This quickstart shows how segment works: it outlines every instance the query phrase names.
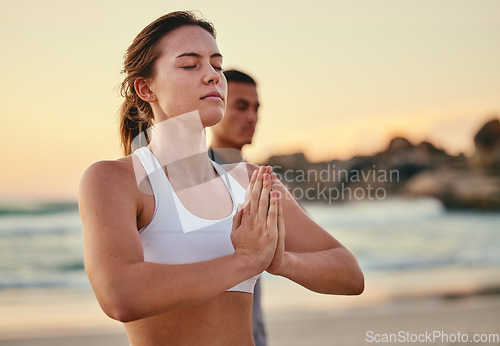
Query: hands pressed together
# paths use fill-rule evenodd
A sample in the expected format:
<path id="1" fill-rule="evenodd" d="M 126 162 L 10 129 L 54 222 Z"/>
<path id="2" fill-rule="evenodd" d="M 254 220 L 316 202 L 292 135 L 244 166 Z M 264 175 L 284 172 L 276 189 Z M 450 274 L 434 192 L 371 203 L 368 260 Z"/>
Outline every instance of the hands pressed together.
<path id="1" fill-rule="evenodd" d="M 238 211 L 234 217 L 231 238 L 236 254 L 249 256 L 255 268 L 257 274 L 265 270 L 278 276 L 285 265 L 285 226 L 282 207 L 282 197 L 280 192 L 273 190 L 273 186 L 276 182 L 276 177 L 270 166 L 263 166 L 254 171 L 246 192 L 244 206 L 239 206 Z"/>

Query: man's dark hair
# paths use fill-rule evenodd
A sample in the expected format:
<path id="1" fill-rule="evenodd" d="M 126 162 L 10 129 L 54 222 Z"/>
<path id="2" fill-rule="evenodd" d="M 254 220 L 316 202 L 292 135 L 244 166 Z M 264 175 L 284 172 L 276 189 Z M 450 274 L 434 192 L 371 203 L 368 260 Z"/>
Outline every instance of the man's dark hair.
<path id="1" fill-rule="evenodd" d="M 242 83 L 251 84 L 256 86 L 257 85 L 254 79 L 248 75 L 240 71 L 236 70 L 228 70 L 223 72 L 226 78 L 227 82 L 233 81 Z"/>

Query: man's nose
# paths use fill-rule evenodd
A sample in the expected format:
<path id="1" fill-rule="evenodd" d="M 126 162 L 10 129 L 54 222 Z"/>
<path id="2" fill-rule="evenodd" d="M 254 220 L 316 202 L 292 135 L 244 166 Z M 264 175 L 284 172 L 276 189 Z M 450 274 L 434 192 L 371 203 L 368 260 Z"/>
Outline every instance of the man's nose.
<path id="1" fill-rule="evenodd" d="M 249 110 L 247 113 L 247 120 L 249 123 L 256 124 L 258 119 L 258 112 L 255 110 Z"/>

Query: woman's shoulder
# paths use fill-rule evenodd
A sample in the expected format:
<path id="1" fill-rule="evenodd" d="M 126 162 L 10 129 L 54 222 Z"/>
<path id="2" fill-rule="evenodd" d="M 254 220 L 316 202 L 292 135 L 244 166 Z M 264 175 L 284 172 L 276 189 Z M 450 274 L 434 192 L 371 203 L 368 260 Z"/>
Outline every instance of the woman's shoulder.
<path id="1" fill-rule="evenodd" d="M 80 183 L 81 188 L 106 192 L 107 191 L 117 189 L 123 190 L 125 186 L 133 185 L 129 182 L 135 181 L 134 167 L 133 162 L 132 155 L 127 156 L 116 160 L 105 160 L 96 162 L 89 166 L 83 174 Z"/>
<path id="2" fill-rule="evenodd" d="M 93 179 L 101 177 L 104 178 L 117 178 L 122 177 L 124 178 L 133 172 L 133 164 L 132 155 L 130 155 L 114 160 L 104 160 L 96 162 L 89 166 L 84 173 L 84 177 L 88 176 L 88 177 Z"/>

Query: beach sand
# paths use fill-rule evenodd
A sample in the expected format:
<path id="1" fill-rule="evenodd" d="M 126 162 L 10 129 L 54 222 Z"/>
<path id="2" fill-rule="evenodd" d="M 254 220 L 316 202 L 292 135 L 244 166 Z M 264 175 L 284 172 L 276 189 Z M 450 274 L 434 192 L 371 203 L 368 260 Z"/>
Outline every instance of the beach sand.
<path id="1" fill-rule="evenodd" d="M 475 333 L 495 334 L 500 335 L 500 267 L 444 270 L 408 271 L 385 273 L 367 273 L 366 278 L 366 289 L 362 296 L 348 297 L 316 294 L 286 280 L 269 276 L 263 278 L 263 305 L 270 346 L 285 346 L 358 345 L 371 344 L 367 338 L 389 334 L 403 335 L 408 338 L 427 333 L 435 335 L 432 345 L 473 344 L 452 342 L 457 333 L 466 334 L 471 339 Z M 104 315 L 90 290 L 60 290 L 2 291 L 0 297 L 0 345 L 46 346 L 75 345 L 105 345 L 109 346 L 128 345 L 126 336 L 120 323 L 112 320 Z M 448 340 L 437 337 L 437 333 L 448 333 Z M 487 345 L 500 345 L 500 340 L 494 340 Z"/>

